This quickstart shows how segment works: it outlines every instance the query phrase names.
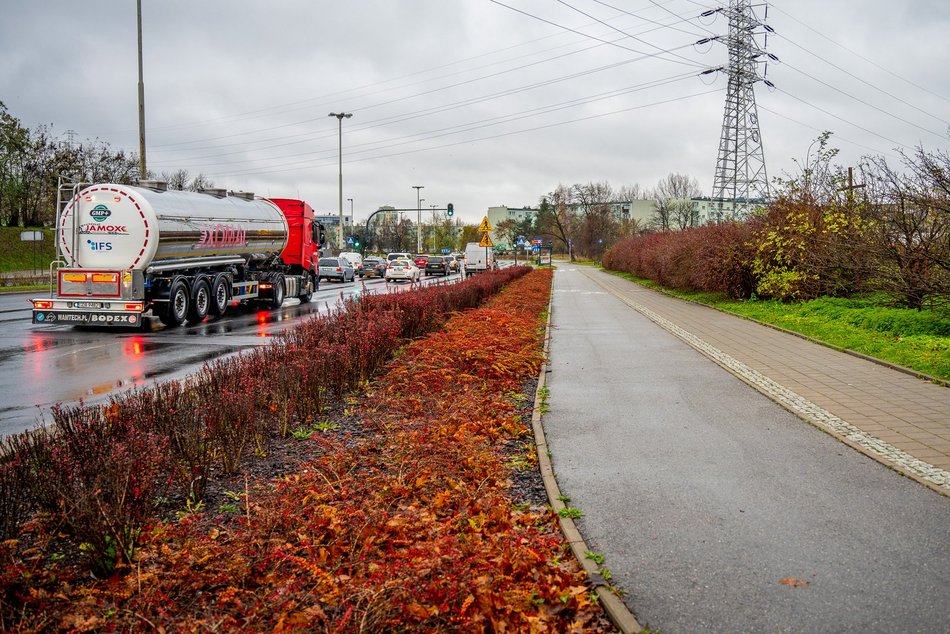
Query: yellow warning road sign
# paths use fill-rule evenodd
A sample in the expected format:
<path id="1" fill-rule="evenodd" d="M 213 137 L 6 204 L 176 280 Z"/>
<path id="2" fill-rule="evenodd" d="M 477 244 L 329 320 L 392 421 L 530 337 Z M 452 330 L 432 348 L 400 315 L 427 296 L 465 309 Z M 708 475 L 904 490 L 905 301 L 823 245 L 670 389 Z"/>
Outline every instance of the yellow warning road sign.
<path id="1" fill-rule="evenodd" d="M 493 245 L 488 232 L 483 232 L 479 245 L 481 247 L 492 247 Z"/>
<path id="2" fill-rule="evenodd" d="M 484 233 L 490 232 L 493 230 L 491 225 L 487 216 L 485 216 L 482 221 L 478 228 L 478 231 Z"/>

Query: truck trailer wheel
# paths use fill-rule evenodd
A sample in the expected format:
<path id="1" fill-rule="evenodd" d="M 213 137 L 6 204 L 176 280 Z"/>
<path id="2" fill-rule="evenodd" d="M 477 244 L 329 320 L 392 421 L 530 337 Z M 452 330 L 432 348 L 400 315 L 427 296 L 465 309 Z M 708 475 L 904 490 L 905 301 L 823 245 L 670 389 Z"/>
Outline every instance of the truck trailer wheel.
<path id="1" fill-rule="evenodd" d="M 181 326 L 185 321 L 189 312 L 190 299 L 187 285 L 183 279 L 176 279 L 172 284 L 169 294 L 169 300 L 166 309 L 160 313 L 159 317 L 163 324 L 167 326 Z"/>
<path id="2" fill-rule="evenodd" d="M 220 316 L 224 314 L 228 306 L 230 298 L 229 290 L 230 288 L 230 281 L 226 274 L 219 274 L 214 280 L 211 286 L 211 302 L 209 310 L 212 315 L 216 316 Z"/>
<path id="3" fill-rule="evenodd" d="M 201 322 L 208 315 L 212 301 L 211 290 L 208 282 L 204 279 L 199 279 L 194 284 L 188 314 L 188 321 L 195 323 Z"/>

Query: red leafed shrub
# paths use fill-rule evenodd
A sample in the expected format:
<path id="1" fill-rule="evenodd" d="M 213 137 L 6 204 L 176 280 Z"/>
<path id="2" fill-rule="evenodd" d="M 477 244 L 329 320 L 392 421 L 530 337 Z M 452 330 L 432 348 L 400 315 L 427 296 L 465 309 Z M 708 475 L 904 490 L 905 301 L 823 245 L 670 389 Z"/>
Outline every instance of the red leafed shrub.
<path id="1" fill-rule="evenodd" d="M 733 298 L 749 298 L 755 290 L 756 280 L 751 269 L 755 250 L 751 243 L 754 223 L 727 222 L 673 232 L 662 232 L 630 237 L 620 241 L 604 254 L 603 263 L 605 268 L 629 273 L 635 276 L 650 279 L 664 286 L 684 290 L 726 293 Z"/>
<path id="2" fill-rule="evenodd" d="M 110 574 L 118 562 L 133 560 L 139 534 L 152 514 L 156 497 L 165 490 L 161 475 L 166 469 L 167 439 L 155 432 L 137 427 L 124 417 L 118 407 L 86 407 L 81 404 L 76 407 L 54 407 L 52 413 L 55 442 L 43 442 L 44 450 L 30 454 L 33 497 L 51 517 L 53 522 L 65 524 L 82 543 L 97 574 Z"/>
<path id="3" fill-rule="evenodd" d="M 378 431 L 355 438 L 341 434 L 315 438 L 319 453 L 273 485 L 256 487 L 245 518 L 221 525 L 193 515 L 181 521 L 163 524 L 145 533 L 135 568 L 104 582 L 49 583 L 57 592 L 17 592 L 17 609 L 0 613 L 4 627 L 116 630 L 138 629 L 144 622 L 168 631 L 434 631 L 444 632 L 605 631 L 609 627 L 599 607 L 591 602 L 583 573 L 569 553 L 550 509 L 514 507 L 508 492 L 514 467 L 500 449 L 530 433 L 508 397 L 540 369 L 543 330 L 541 316 L 547 307 L 552 272 L 543 270 L 519 279 L 488 305 L 453 316 L 442 331 L 412 342 L 354 404 L 365 425 Z M 2 547 L 0 556 L 14 564 L 0 573 L 9 593 L 11 578 L 21 579 L 25 568 Z M 394 316 L 382 329 L 394 328 Z"/>

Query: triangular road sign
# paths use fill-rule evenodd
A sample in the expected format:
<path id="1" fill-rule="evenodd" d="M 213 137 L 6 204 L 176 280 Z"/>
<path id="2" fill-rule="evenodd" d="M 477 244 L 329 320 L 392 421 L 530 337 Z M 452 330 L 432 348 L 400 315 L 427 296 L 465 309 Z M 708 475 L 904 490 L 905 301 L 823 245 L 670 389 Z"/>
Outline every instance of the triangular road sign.
<path id="1" fill-rule="evenodd" d="M 484 233 L 492 231 L 492 227 L 487 216 L 485 216 L 482 221 L 478 228 L 478 231 Z"/>
<path id="2" fill-rule="evenodd" d="M 479 245 L 481 247 L 492 247 L 493 245 L 490 237 L 488 232 L 483 232 Z"/>

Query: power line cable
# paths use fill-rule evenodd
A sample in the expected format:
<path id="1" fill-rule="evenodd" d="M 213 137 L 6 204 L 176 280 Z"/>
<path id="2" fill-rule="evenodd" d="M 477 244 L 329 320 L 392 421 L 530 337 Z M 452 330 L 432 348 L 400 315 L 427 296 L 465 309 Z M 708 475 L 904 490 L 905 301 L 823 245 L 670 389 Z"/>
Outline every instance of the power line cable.
<path id="1" fill-rule="evenodd" d="M 810 125 L 784 114 L 771 109 L 760 104 L 759 108 L 771 114 L 782 118 L 796 124 L 814 131 L 820 134 L 827 130 Z M 868 150 L 877 154 L 881 154 L 897 158 L 899 156 L 889 152 L 884 152 L 878 149 L 874 148 L 835 134 L 835 138 L 861 148 Z"/>
<path id="2" fill-rule="evenodd" d="M 348 155 L 389 148 L 439 137 L 510 122 L 574 107 L 669 84 L 695 77 L 695 73 L 686 73 L 657 80 L 653 80 L 636 85 L 547 105 L 479 120 L 384 140 L 361 143 L 348 144 Z M 338 150 L 334 147 L 329 147 L 323 150 L 316 150 L 271 158 L 267 160 L 326 154 L 332 157 Z M 257 157 L 235 161 L 228 161 L 197 165 L 191 164 L 191 168 L 219 165 L 228 165 L 260 161 Z M 360 146 L 368 149 L 359 150 Z M 415 139 L 409 142 L 404 139 Z M 380 145 L 384 143 L 390 143 L 389 145 Z"/>
<path id="3" fill-rule="evenodd" d="M 783 62 L 783 66 L 785 66 L 824 86 L 833 90 L 870 108 L 920 130 L 941 138 L 946 140 L 946 135 L 930 130 L 890 112 L 878 107 L 835 86 L 817 78 L 787 62 Z"/>
<path id="4" fill-rule="evenodd" d="M 917 111 L 938 121 L 945 124 L 950 124 L 948 120 L 937 116 L 878 86 L 861 78 L 849 71 L 820 56 L 813 51 L 798 44 L 789 38 L 779 33 L 773 33 L 773 36 L 777 36 L 826 64 L 862 83 L 869 87 L 882 93 Z"/>
<path id="5" fill-rule="evenodd" d="M 647 55 L 641 51 L 619 44 L 615 41 L 605 40 L 561 24 L 552 21 L 500 2 L 500 0 L 488 0 L 491 2 L 500 6 L 511 10 L 531 18 L 570 32 L 574 33 L 583 37 L 591 39 L 642 55 Z M 648 56 L 653 57 L 659 57 L 659 53 Z M 665 61 L 676 61 L 663 58 L 659 58 Z M 695 67 L 701 67 L 701 64 L 695 63 Z"/>
<path id="6" fill-rule="evenodd" d="M 635 36 L 604 21 L 597 18 L 591 14 L 587 13 L 563 0 L 555 0 L 559 3 L 619 33 L 627 37 L 651 47 L 661 50 L 659 47 L 647 41 Z M 691 66 L 701 67 L 701 65 L 679 54 L 673 54 L 676 59 L 685 60 L 678 63 L 685 63 Z M 677 61 L 674 58 L 667 61 Z"/>
<path id="7" fill-rule="evenodd" d="M 774 89 L 792 98 L 825 114 L 859 129 L 872 135 L 897 145 L 906 147 L 911 144 L 905 144 L 890 138 L 884 136 L 869 129 L 859 125 L 848 119 L 837 115 L 827 110 L 798 97 L 780 88 Z"/>
<path id="8" fill-rule="evenodd" d="M 638 58 L 633 58 L 596 67 L 550 79 L 494 93 L 481 97 L 472 98 L 444 106 L 426 109 L 418 113 L 412 113 L 395 117 L 386 117 L 368 122 L 364 124 L 350 127 L 352 132 L 358 132 L 377 127 L 383 123 L 389 124 L 429 115 L 464 106 L 482 102 L 580 78 L 589 75 L 648 59 L 650 55 L 645 55 Z M 300 125 L 314 121 L 323 121 L 324 117 L 318 117 L 300 122 L 271 127 L 269 130 L 284 128 L 296 125 Z M 374 105 L 375 107 L 429 94 L 433 91 L 426 91 L 411 96 Z M 244 137 L 243 133 L 220 136 L 209 140 L 214 140 L 237 137 Z M 335 133 L 328 132 L 312 140 L 335 137 Z M 240 142 L 241 146 L 247 147 L 248 141 L 245 139 Z M 367 107 L 360 110 L 362 112 L 371 108 Z M 156 146 L 162 148 L 167 148 L 172 146 Z M 679 48 L 692 46 L 687 44 Z"/>
<path id="9" fill-rule="evenodd" d="M 794 21 L 823 38 L 870 64 L 896 78 L 926 93 L 950 103 L 950 99 L 912 81 L 901 75 L 890 70 L 828 36 L 824 34 L 798 19 L 787 12 L 776 6 L 770 5 L 774 9 L 787 16 Z"/>
<path id="10" fill-rule="evenodd" d="M 722 91 L 721 88 L 641 105 L 549 124 L 472 139 L 464 140 L 441 145 L 382 155 L 366 157 L 344 162 L 349 163 L 362 162 L 440 149 L 500 138 L 572 124 L 659 105 L 664 105 Z M 274 170 L 244 170 L 236 172 L 210 175 L 216 178 L 228 176 L 242 176 L 250 174 L 266 174 L 293 171 L 300 169 L 312 169 L 336 165 L 335 160 L 319 164 L 307 163 L 284 169 Z"/>

